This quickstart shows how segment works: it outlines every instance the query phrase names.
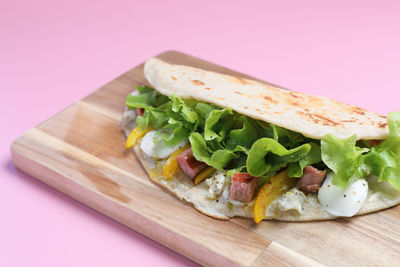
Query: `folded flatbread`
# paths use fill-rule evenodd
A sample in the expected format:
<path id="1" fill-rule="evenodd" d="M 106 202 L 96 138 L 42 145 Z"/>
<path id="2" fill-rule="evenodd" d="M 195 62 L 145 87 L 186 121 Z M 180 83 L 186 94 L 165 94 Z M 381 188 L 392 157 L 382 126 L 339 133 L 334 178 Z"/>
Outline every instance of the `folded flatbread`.
<path id="1" fill-rule="evenodd" d="M 388 126 L 388 117 L 330 99 L 282 89 L 256 81 L 241 78 L 203 70 L 187 66 L 169 64 L 156 58 L 151 58 L 145 62 L 144 74 L 151 87 L 164 97 L 162 103 L 155 103 L 162 98 L 153 95 L 147 87 L 138 94 L 135 90 L 129 98 L 122 120 L 122 127 L 127 137 L 140 125 L 150 127 L 152 120 L 164 121 L 157 124 L 160 128 L 147 133 L 148 137 L 139 136 L 133 147 L 135 153 L 152 180 L 180 199 L 192 204 L 199 211 L 214 218 L 225 219 L 236 216 L 253 218 L 256 199 L 259 191 L 275 175 L 286 168 L 295 176 L 289 179 L 301 179 L 305 174 L 305 167 L 311 165 L 328 170 L 328 175 L 323 185 L 319 185 L 316 191 L 300 190 L 296 184 L 283 190 L 266 208 L 265 219 L 273 219 L 289 221 L 303 221 L 331 219 L 340 216 L 350 216 L 348 210 L 354 211 L 354 205 L 359 205 L 354 213 L 358 215 L 372 212 L 390 207 L 400 203 L 398 162 L 400 157 L 400 149 L 394 149 L 398 143 L 400 130 L 397 113 L 391 115 Z M 148 153 L 157 149 L 157 145 L 150 150 L 145 147 L 149 142 L 150 132 L 155 136 L 153 140 L 169 140 L 181 134 L 184 140 L 171 145 L 175 150 L 189 144 L 193 147 L 193 154 L 197 160 L 215 168 L 215 172 L 208 178 L 196 185 L 180 167 L 169 179 L 162 176 L 163 166 L 170 163 L 165 155 Z M 239 172 L 247 172 L 261 179 L 250 201 L 240 201 L 232 199 L 232 173 Z M 240 124 L 244 127 L 239 129 L 232 120 L 247 120 L 250 126 L 270 132 L 264 136 L 257 135 L 249 144 L 232 146 L 233 137 L 245 130 L 245 123 Z M 212 112 L 207 111 L 202 123 L 206 124 L 216 120 L 221 120 L 219 126 L 196 125 L 200 118 L 191 120 L 191 115 L 201 116 L 201 108 L 197 103 L 206 103 L 218 109 L 218 119 L 210 118 Z M 353 194 L 360 198 L 351 200 L 344 193 L 338 203 L 352 207 L 348 208 L 335 207 L 333 211 L 325 203 L 338 202 L 327 194 L 336 194 L 348 191 L 355 187 Z M 185 121 L 179 121 L 174 117 L 165 119 L 159 107 L 169 102 L 173 102 L 167 112 L 180 112 Z M 270 152 L 276 141 L 285 148 L 285 152 Z M 315 147 L 320 155 L 319 160 L 307 161 Z M 195 131 L 178 132 L 177 127 L 165 127 L 169 124 L 176 125 Z M 261 143 L 265 144 L 263 149 L 269 151 L 257 157 L 260 150 Z M 207 151 L 201 154 L 198 142 L 206 146 Z M 246 159 L 246 166 L 236 163 L 242 158 Z M 343 173 L 343 169 L 353 169 L 352 175 Z M 213 163 L 219 161 L 221 156 L 229 158 L 221 163 Z M 341 158 L 348 158 L 349 164 L 341 162 Z M 249 161 L 256 158 L 260 162 L 256 164 Z M 332 186 L 338 189 L 333 193 L 329 191 Z M 213 158 L 217 150 L 225 150 Z M 290 161 L 291 157 L 298 157 L 297 161 Z M 278 134 L 284 134 L 283 142 Z M 341 157 L 337 157 L 337 153 L 344 153 Z M 301 148 L 308 151 L 301 154 Z M 229 172 L 233 165 L 235 170 Z M 362 189 L 367 183 L 367 189 Z"/>

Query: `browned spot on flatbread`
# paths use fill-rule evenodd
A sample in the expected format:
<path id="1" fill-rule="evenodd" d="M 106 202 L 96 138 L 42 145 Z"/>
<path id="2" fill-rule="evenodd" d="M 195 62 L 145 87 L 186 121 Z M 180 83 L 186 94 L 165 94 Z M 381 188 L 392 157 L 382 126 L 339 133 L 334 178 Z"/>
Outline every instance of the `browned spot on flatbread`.
<path id="1" fill-rule="evenodd" d="M 239 77 L 235 77 L 237 76 L 233 77 L 238 81 L 240 81 L 238 82 L 244 85 L 248 84 L 252 84 L 252 83 L 246 80 Z"/>
<path id="2" fill-rule="evenodd" d="M 261 110 L 257 108 L 254 109 L 259 112 L 261 111 Z"/>
<path id="3" fill-rule="evenodd" d="M 170 76 L 172 80 L 177 81 L 177 78 L 173 76 Z"/>
<path id="4" fill-rule="evenodd" d="M 378 127 L 383 128 L 385 128 L 387 125 L 387 123 L 384 123 L 380 122 L 379 124 L 378 122 Z"/>
<path id="5" fill-rule="evenodd" d="M 383 115 L 378 115 L 380 118 L 387 119 L 387 117 Z"/>
<path id="6" fill-rule="evenodd" d="M 192 80 L 192 83 L 196 85 L 205 85 L 205 83 L 199 80 Z"/>
<path id="7" fill-rule="evenodd" d="M 234 91 L 234 93 L 239 95 L 243 95 L 243 93 L 238 91 Z"/>
<path id="8" fill-rule="evenodd" d="M 342 124 L 334 121 L 321 115 L 314 113 L 305 113 L 301 111 L 297 111 L 296 113 L 301 117 L 303 117 L 307 118 L 317 124 L 320 124 L 326 126 L 336 126 Z"/>
<path id="9" fill-rule="evenodd" d="M 246 106 L 244 106 L 244 109 L 248 109 L 248 107 Z"/>
<path id="10" fill-rule="evenodd" d="M 312 115 L 324 121 L 323 124 L 323 125 L 327 125 L 330 126 L 328 125 L 335 126 L 340 125 L 340 123 L 334 121 L 321 115 L 317 114 L 314 114 Z"/>
<path id="11" fill-rule="evenodd" d="M 308 100 L 309 104 L 315 107 L 320 106 L 322 107 L 323 105 L 323 101 L 320 97 L 312 96 L 308 96 Z"/>
<path id="12" fill-rule="evenodd" d="M 351 111 L 360 115 L 364 115 L 366 114 L 366 110 L 362 108 L 358 107 L 352 107 Z"/>
<path id="13" fill-rule="evenodd" d="M 206 87 L 203 89 L 207 90 L 211 90 L 211 88 Z"/>
<path id="14" fill-rule="evenodd" d="M 275 103 L 279 103 L 271 97 L 269 96 L 264 96 L 263 98 L 268 101 L 277 104 Z"/>
<path id="15" fill-rule="evenodd" d="M 290 94 L 289 95 L 293 97 L 293 98 L 302 99 L 304 97 L 301 93 L 293 91 L 292 91 L 288 93 Z"/>

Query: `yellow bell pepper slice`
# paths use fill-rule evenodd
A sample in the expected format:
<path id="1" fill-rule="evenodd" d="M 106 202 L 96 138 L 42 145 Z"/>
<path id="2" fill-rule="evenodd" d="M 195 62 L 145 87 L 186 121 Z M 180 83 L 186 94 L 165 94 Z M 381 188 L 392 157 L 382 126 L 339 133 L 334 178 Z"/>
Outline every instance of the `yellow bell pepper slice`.
<path id="1" fill-rule="evenodd" d="M 182 148 L 177 150 L 171 154 L 171 155 L 167 160 L 162 168 L 162 176 L 167 179 L 171 178 L 178 168 L 178 164 L 176 160 L 176 157 L 181 153 L 190 147 L 188 146 L 186 146 Z"/>
<path id="2" fill-rule="evenodd" d="M 214 173 L 216 169 L 212 167 L 208 167 L 203 170 L 195 177 L 193 181 L 195 185 L 199 184 L 201 182 L 210 177 L 212 173 Z"/>
<path id="3" fill-rule="evenodd" d="M 134 146 L 137 140 L 144 135 L 149 131 L 150 131 L 150 127 L 148 125 L 147 128 L 144 130 L 142 129 L 138 126 L 136 126 L 131 132 L 127 139 L 126 143 L 125 148 L 128 149 Z"/>
<path id="4" fill-rule="evenodd" d="M 288 175 L 287 170 L 284 170 L 273 177 L 262 187 L 258 193 L 255 203 L 254 208 L 254 220 L 257 224 L 264 219 L 267 207 L 281 194 L 289 189 L 296 183 L 297 179 L 293 178 L 289 178 Z"/>

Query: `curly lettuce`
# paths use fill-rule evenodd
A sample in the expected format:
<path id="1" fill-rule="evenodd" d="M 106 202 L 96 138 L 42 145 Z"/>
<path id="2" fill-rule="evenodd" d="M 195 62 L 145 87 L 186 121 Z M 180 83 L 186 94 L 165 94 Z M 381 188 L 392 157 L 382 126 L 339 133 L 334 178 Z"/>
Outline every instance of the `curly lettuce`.
<path id="1" fill-rule="evenodd" d="M 378 182 L 386 181 L 396 189 L 400 191 L 400 112 L 391 112 L 388 116 L 388 124 L 390 136 L 384 141 L 377 146 L 371 148 L 369 153 L 365 157 L 365 162 L 366 166 L 370 172 L 378 177 Z"/>
<path id="2" fill-rule="evenodd" d="M 363 178 L 370 174 L 378 176 L 378 182 L 386 181 L 396 189 L 400 191 L 400 112 L 391 112 L 388 116 L 389 137 L 378 145 L 370 148 L 361 148 L 356 145 L 356 137 L 354 136 L 344 139 L 339 139 L 331 135 L 324 136 L 321 142 L 322 161 L 335 173 L 333 184 L 340 186 L 344 188 L 352 178 Z"/>
<path id="3" fill-rule="evenodd" d="M 304 168 L 310 165 L 316 164 L 321 162 L 321 149 L 320 145 L 314 142 L 310 142 L 310 149 L 308 154 L 298 161 L 296 162 L 289 163 L 288 168 L 288 176 L 291 177 L 302 177 Z"/>
<path id="4" fill-rule="evenodd" d="M 349 182 L 351 178 L 357 176 L 360 178 L 361 167 L 363 165 L 364 161 L 363 153 L 368 152 L 368 148 L 360 148 L 356 146 L 356 137 L 355 135 L 345 139 L 340 139 L 330 134 L 328 134 L 322 138 L 321 143 L 321 156 L 323 161 L 329 169 L 330 169 L 336 174 L 332 182 L 333 184 L 344 188 Z"/>
<path id="5" fill-rule="evenodd" d="M 276 171 L 288 165 L 288 163 L 297 162 L 306 156 L 309 152 L 311 148 L 311 144 L 304 144 L 295 148 L 288 150 L 283 146 L 273 139 L 269 138 L 261 138 L 254 143 L 248 154 L 246 163 L 247 169 L 250 175 L 257 177 L 261 176 L 265 176 L 272 172 Z"/>

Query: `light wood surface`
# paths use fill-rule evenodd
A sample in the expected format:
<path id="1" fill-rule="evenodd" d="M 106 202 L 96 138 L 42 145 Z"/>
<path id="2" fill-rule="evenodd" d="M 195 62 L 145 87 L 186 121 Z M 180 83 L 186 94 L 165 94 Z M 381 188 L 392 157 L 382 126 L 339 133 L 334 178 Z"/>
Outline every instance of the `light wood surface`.
<path id="1" fill-rule="evenodd" d="M 376 213 L 353 218 L 321 222 L 293 223 L 266 221 L 256 225 L 252 220 L 240 218 L 223 221 L 213 219 L 199 213 L 193 208 L 170 195 L 150 182 L 144 170 L 136 159 L 133 151 L 124 151 L 125 138 L 120 129 L 120 122 L 126 96 L 138 85 L 146 83 L 143 73 L 143 64 L 141 64 L 26 133 L 13 142 L 11 149 L 14 163 L 18 168 L 45 183 L 143 234 L 204 265 L 223 266 L 237 265 L 248 266 L 294 266 L 334 265 L 347 266 L 393 266 L 400 265 L 400 206 Z M 172 63 L 184 64 L 224 73 L 248 77 L 233 71 L 175 51 L 168 51 L 157 57 Z"/>

